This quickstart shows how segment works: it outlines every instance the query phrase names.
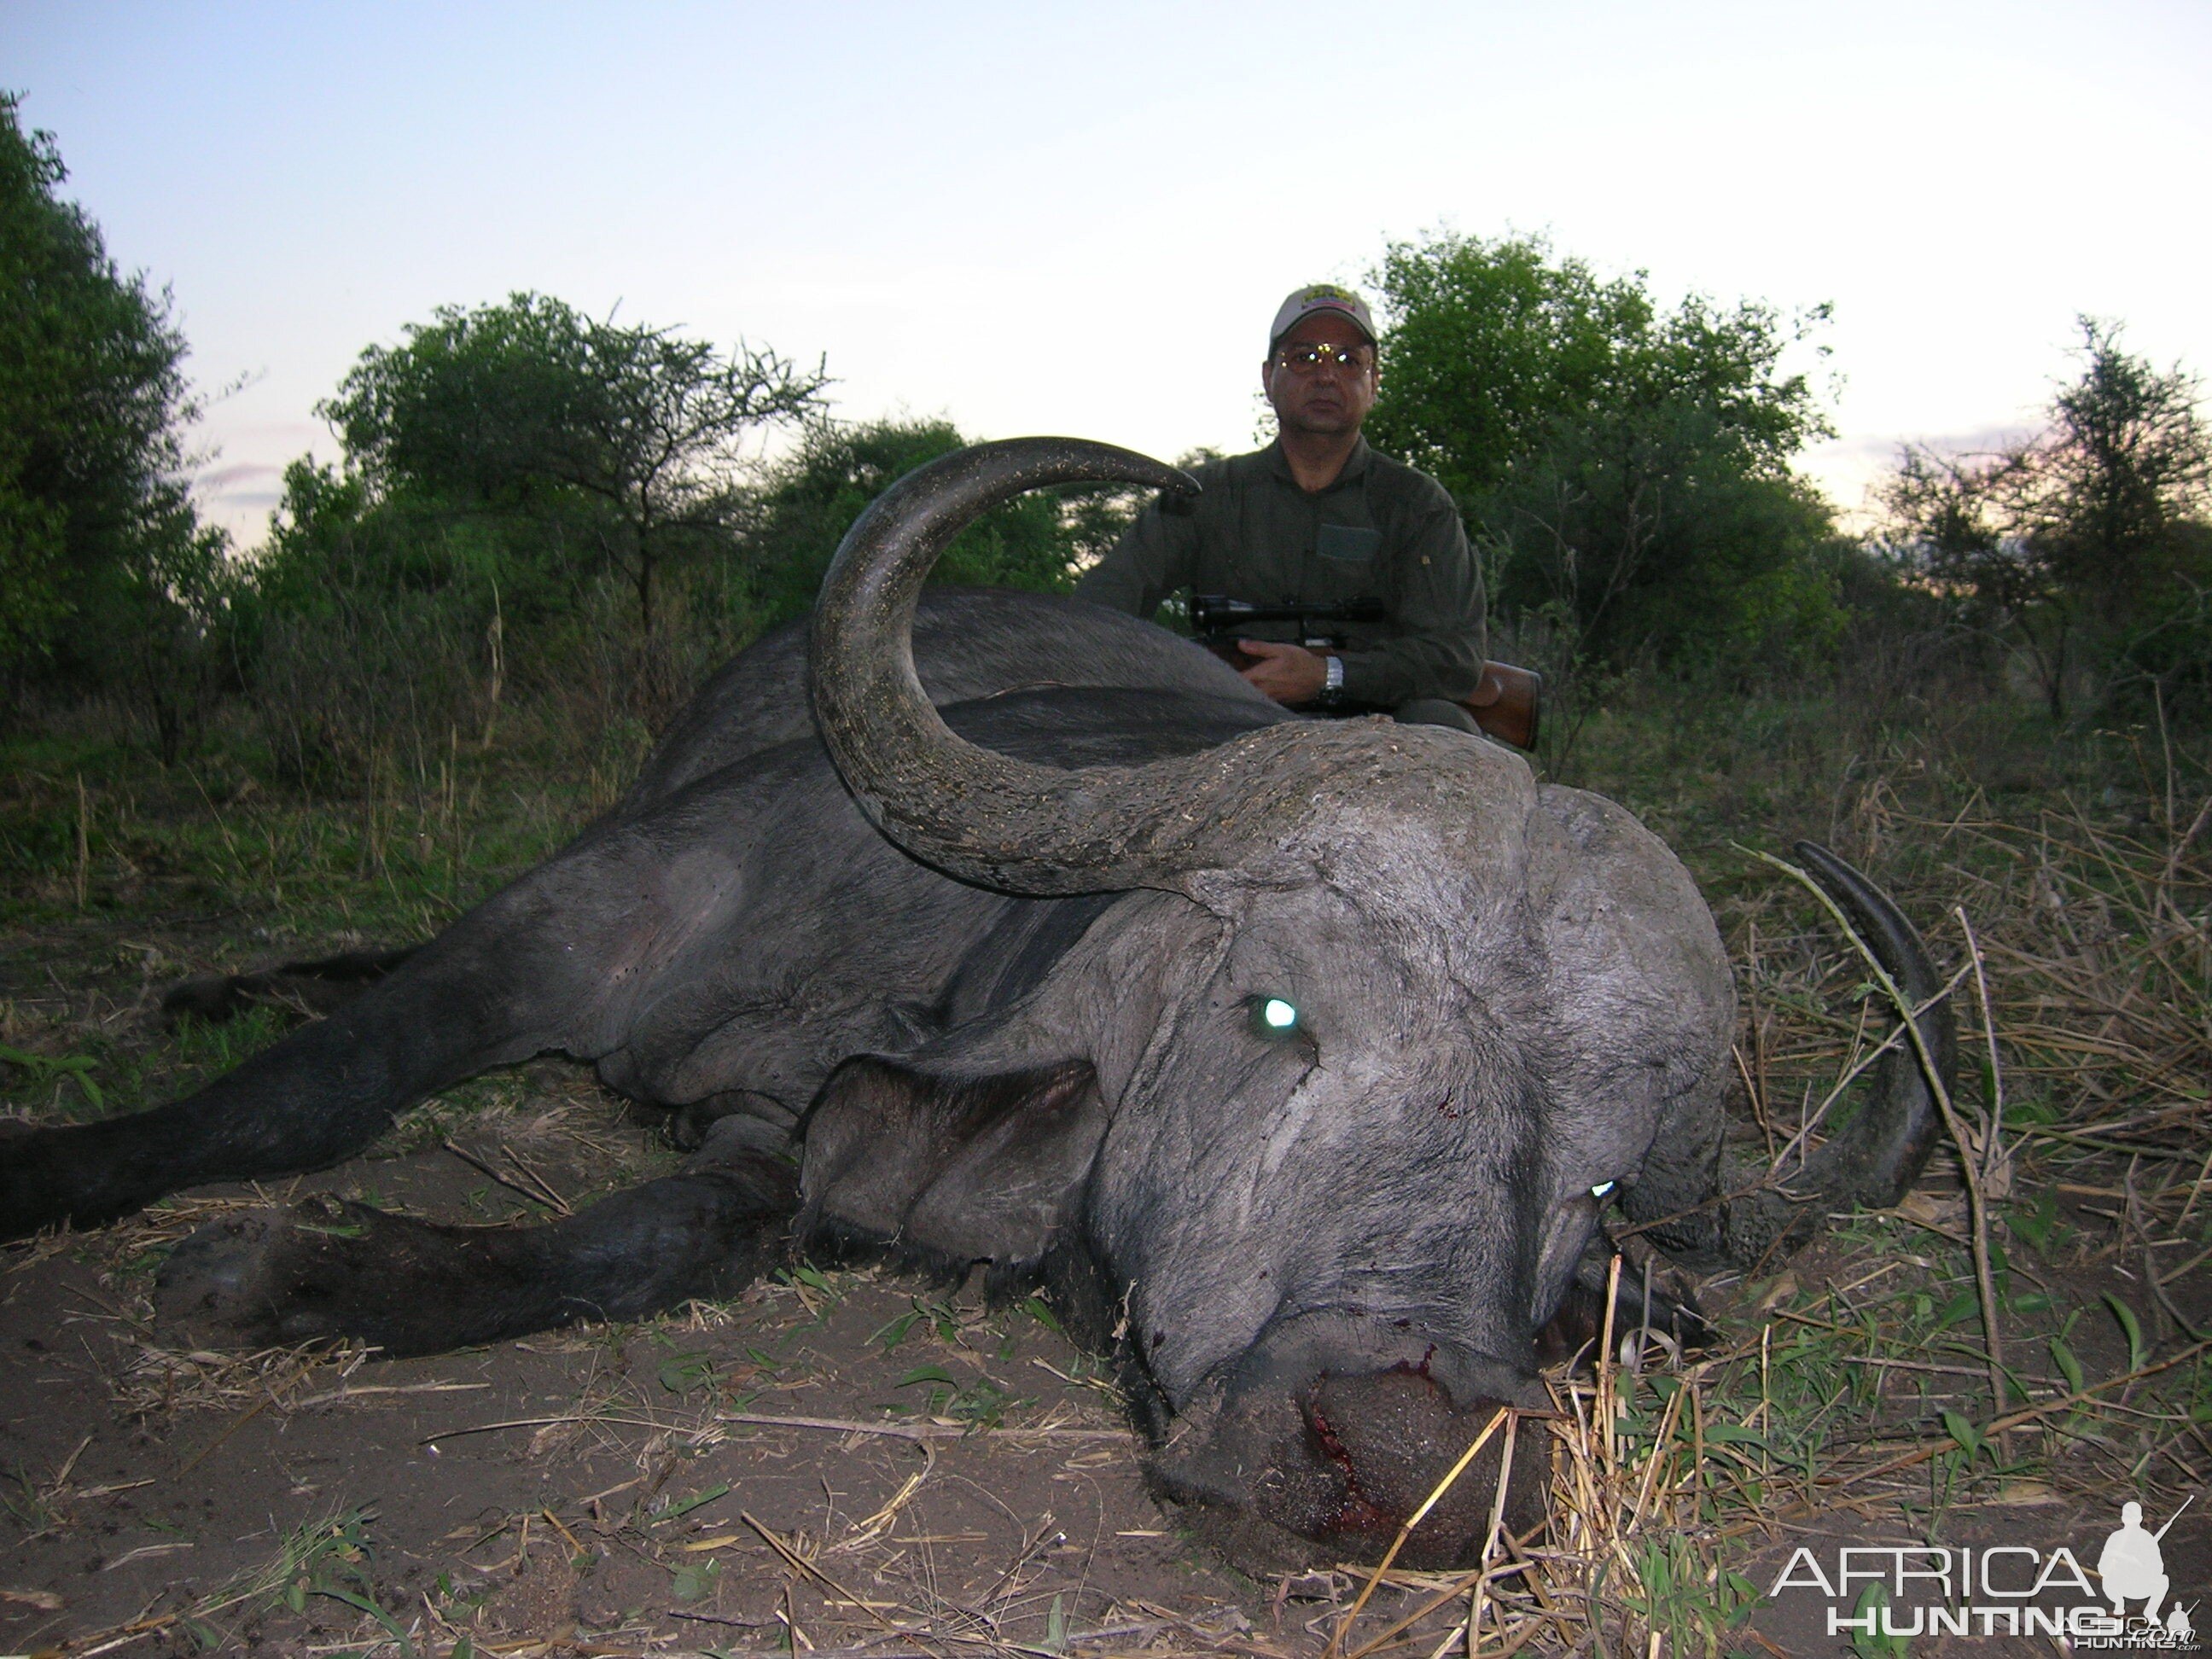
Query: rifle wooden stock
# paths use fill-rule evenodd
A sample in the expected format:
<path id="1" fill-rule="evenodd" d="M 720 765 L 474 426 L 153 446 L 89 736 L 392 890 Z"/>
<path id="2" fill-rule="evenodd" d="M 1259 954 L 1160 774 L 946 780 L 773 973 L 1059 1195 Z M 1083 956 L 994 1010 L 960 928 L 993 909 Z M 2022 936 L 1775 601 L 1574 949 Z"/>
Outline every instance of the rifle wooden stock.
<path id="1" fill-rule="evenodd" d="M 1486 660 L 1476 692 L 1463 703 L 1482 731 L 1497 740 L 1526 751 L 1534 750 L 1539 736 L 1542 683 L 1540 673 L 1504 663 Z"/>

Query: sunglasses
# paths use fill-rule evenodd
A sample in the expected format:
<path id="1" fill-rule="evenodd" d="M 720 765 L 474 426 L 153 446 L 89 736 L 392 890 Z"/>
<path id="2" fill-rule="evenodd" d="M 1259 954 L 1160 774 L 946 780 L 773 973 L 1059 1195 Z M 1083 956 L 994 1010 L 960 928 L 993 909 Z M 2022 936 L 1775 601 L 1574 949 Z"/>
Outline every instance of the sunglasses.
<path id="1" fill-rule="evenodd" d="M 1357 373 L 1363 373 L 1374 367 L 1375 355 L 1372 347 L 1363 344 L 1345 348 L 1325 343 L 1291 344 L 1279 348 L 1273 357 L 1278 364 L 1302 375 L 1316 372 L 1325 361 Z"/>

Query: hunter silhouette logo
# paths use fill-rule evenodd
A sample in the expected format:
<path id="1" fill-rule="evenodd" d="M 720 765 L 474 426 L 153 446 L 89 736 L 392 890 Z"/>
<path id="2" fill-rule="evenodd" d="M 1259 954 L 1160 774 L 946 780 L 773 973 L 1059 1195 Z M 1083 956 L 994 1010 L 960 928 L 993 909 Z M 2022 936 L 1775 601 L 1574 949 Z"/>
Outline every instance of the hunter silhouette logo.
<path id="1" fill-rule="evenodd" d="M 2125 1601 L 2145 1597 L 2144 1619 L 2154 1622 L 2170 1587 L 2160 1545 L 2180 1510 L 2153 1535 L 2142 1527 L 2142 1506 L 2131 1501 L 2123 1506 L 2121 1528 L 2110 1535 L 2099 1559 L 2098 1571 L 2114 1616 L 2124 1616 Z"/>
<path id="2" fill-rule="evenodd" d="M 1797 1548 L 1767 1592 L 1773 1600 L 1791 1590 L 1817 1589 L 1828 1599 L 1827 1634 L 1868 1641 L 1926 1636 L 2063 1638 L 2074 1651 L 2196 1651 L 2195 1605 L 2172 1599 L 2173 1587 L 2161 1547 L 2168 1531 L 2196 1499 L 2193 1494 L 2154 1532 L 2144 1525 L 2142 1504 L 2129 1501 L 2094 1559 L 2094 1580 L 2072 1547 L 2011 1544 L 1986 1546 L 1844 1546 L 1835 1550 L 1831 1568 L 1808 1547 Z"/>

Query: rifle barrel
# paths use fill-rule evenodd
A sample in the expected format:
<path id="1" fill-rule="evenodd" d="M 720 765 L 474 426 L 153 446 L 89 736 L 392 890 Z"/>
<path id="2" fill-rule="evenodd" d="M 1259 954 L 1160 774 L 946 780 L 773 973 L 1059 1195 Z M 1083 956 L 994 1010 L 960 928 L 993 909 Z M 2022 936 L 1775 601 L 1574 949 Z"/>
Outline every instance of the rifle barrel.
<path id="1" fill-rule="evenodd" d="M 2154 1542 L 2161 1541 L 2167 1531 L 2194 1501 L 2196 1494 L 2192 1493 L 2185 1499 L 2184 1504 L 2154 1535 Z"/>

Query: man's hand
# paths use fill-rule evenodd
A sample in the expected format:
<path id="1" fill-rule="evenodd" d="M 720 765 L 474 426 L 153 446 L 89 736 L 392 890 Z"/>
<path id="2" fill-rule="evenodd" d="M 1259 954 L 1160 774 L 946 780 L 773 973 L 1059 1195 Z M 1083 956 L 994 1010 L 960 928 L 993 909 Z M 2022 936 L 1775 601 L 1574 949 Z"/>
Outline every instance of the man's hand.
<path id="1" fill-rule="evenodd" d="M 1326 685 L 1327 672 L 1325 657 L 1299 646 L 1260 640 L 1239 640 L 1238 647 L 1243 653 L 1262 659 L 1240 671 L 1246 680 L 1276 702 L 1301 705 L 1319 696 Z"/>

